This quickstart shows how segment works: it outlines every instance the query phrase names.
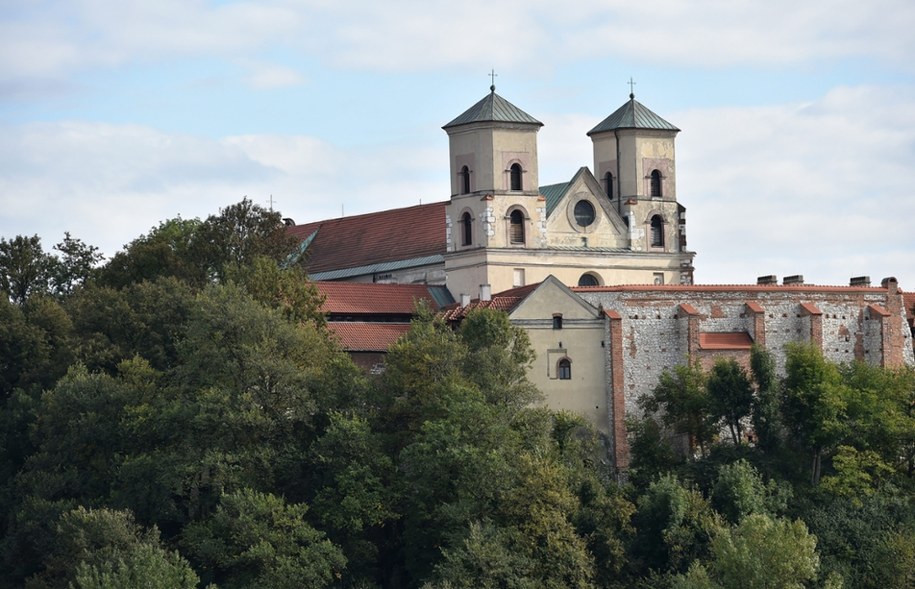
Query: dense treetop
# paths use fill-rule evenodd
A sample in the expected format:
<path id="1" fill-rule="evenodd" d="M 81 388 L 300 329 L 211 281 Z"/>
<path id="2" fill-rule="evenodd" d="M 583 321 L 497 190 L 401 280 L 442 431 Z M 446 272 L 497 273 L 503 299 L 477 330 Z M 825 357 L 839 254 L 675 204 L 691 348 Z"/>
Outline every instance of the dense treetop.
<path id="1" fill-rule="evenodd" d="M 68 235 L 48 253 L 35 236 L 0 237 L 0 397 L 0 587 L 61 588 L 181 587 L 550 588 L 908 587 L 915 585 L 915 373 L 830 363 L 811 347 L 789 347 L 786 377 L 775 376 L 771 356 L 756 348 L 748 366 L 724 359 L 708 371 L 688 364 L 665 373 L 629 425 L 632 467 L 627 474 L 610 469 L 603 440 L 579 416 L 538 407 L 539 393 L 525 376 L 534 355 L 525 332 L 496 310 L 473 311 L 456 331 L 420 308 L 411 330 L 390 349 L 384 374 L 370 378 L 355 367 L 325 328 L 318 295 L 300 265 L 287 263 L 292 248 L 279 215 L 245 200 L 203 220 L 164 220 L 105 262 L 96 249 Z"/>

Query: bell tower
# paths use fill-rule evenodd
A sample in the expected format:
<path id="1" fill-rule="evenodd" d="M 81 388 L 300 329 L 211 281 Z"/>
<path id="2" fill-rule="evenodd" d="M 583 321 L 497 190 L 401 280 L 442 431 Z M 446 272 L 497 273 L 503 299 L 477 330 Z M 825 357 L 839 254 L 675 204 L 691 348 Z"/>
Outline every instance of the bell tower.
<path id="1" fill-rule="evenodd" d="M 491 284 L 487 252 L 492 249 L 519 250 L 544 247 L 546 243 L 546 210 L 539 189 L 537 135 L 542 123 L 497 94 L 492 84 L 489 94 L 443 127 L 449 137 L 450 178 L 451 196 L 446 208 L 446 271 L 452 292 L 475 293 L 481 284 Z"/>
<path id="2" fill-rule="evenodd" d="M 630 93 L 628 101 L 588 132 L 593 145 L 595 175 L 611 204 L 628 224 L 630 249 L 635 252 L 678 254 L 689 254 L 681 265 L 680 284 L 692 284 L 692 255 L 686 251 L 685 208 L 677 202 L 675 139 L 680 130 L 634 99 L 634 93 Z"/>

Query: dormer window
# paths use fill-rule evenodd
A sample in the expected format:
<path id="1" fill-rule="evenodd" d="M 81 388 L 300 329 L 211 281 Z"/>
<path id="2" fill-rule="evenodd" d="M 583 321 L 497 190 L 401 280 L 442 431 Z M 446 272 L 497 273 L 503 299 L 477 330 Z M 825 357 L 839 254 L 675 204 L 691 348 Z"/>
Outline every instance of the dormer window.
<path id="1" fill-rule="evenodd" d="M 521 210 L 515 209 L 510 213 L 509 220 L 509 241 L 513 244 L 524 244 L 525 240 L 524 221 L 524 215 Z"/>
<path id="2" fill-rule="evenodd" d="M 469 212 L 465 212 L 461 217 L 460 223 L 461 225 L 462 245 L 467 246 L 472 245 L 472 218 Z"/>
<path id="3" fill-rule="evenodd" d="M 510 170 L 510 190 L 515 191 L 522 191 L 522 169 L 520 164 L 516 163 L 511 165 Z"/>
<path id="4" fill-rule="evenodd" d="M 460 173 L 460 194 L 468 194 L 471 192 L 470 187 L 470 171 L 468 166 L 463 166 Z"/>
<path id="5" fill-rule="evenodd" d="M 656 169 L 651 172 L 650 179 L 650 197 L 662 197 L 662 178 L 661 174 L 659 170 Z"/>

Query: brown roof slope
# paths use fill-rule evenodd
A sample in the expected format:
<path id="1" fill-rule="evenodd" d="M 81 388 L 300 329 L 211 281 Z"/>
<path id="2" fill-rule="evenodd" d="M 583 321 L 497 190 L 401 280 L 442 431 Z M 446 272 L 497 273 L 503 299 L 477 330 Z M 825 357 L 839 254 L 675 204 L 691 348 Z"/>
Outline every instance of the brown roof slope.
<path id="1" fill-rule="evenodd" d="M 336 336 L 344 350 L 351 351 L 365 351 L 385 352 L 392 344 L 409 331 L 411 324 L 401 323 L 376 323 L 354 322 L 328 322 L 328 327 Z"/>
<path id="2" fill-rule="evenodd" d="M 370 264 L 444 254 L 446 250 L 445 207 L 447 203 L 440 202 L 321 221 L 289 227 L 289 233 L 301 241 L 318 231 L 307 249 L 308 260 L 308 271 L 312 273 L 361 266 Z"/>
<path id="3" fill-rule="evenodd" d="M 319 293 L 326 298 L 321 310 L 325 313 L 338 314 L 398 314 L 413 315 L 416 301 L 423 300 L 427 302 L 432 310 L 436 311 L 438 307 L 427 286 L 420 284 L 389 284 L 319 281 L 315 285 Z"/>

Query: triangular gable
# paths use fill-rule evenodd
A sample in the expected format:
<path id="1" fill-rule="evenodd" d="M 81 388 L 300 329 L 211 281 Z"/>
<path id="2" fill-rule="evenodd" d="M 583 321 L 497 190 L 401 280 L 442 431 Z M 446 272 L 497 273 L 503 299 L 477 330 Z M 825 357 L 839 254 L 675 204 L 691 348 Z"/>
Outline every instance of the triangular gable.
<path id="1" fill-rule="evenodd" d="M 553 185 L 545 188 L 553 189 L 547 200 L 547 227 L 548 231 L 554 230 L 565 231 L 572 229 L 567 213 L 569 205 L 572 200 L 578 201 L 582 192 L 586 192 L 601 209 L 603 218 L 607 221 L 615 237 L 622 238 L 627 235 L 628 231 L 624 220 L 606 196 L 600 183 L 587 167 L 581 167 L 568 183 Z M 600 232 L 607 232 L 607 223 L 603 223 Z"/>
<path id="2" fill-rule="evenodd" d="M 585 301 L 551 274 L 544 280 L 510 312 L 509 317 L 513 320 L 523 320 L 551 318 L 554 313 L 561 313 L 564 319 L 595 319 L 601 316 L 599 310 Z"/>

